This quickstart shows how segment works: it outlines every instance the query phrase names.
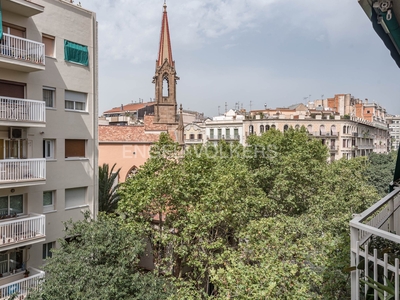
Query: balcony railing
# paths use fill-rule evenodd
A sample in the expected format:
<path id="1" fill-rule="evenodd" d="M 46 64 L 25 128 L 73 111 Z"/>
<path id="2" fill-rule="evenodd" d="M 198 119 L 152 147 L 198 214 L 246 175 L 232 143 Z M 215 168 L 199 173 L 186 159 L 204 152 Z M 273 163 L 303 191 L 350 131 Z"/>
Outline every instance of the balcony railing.
<path id="1" fill-rule="evenodd" d="M 41 283 L 45 276 L 45 272 L 37 269 L 32 268 L 28 268 L 29 272 L 30 272 L 28 277 L 0 286 L 0 300 L 12 299 L 12 295 L 17 297 L 14 299 L 26 299 L 26 298 L 30 291 L 38 289 Z"/>
<path id="2" fill-rule="evenodd" d="M 223 135 L 212 135 L 208 136 L 208 139 L 211 140 L 240 140 L 240 136 L 238 135 L 231 135 L 227 136 Z"/>
<path id="3" fill-rule="evenodd" d="M 45 66 L 45 48 L 44 44 L 23 38 L 4 33 L 1 41 L 0 42 L 0 55 L 32 63 L 41 65 Z"/>
<path id="4" fill-rule="evenodd" d="M 31 100 L 15 98 L 0 96 L 0 120 L 7 120 L 23 122 L 36 122 L 45 123 L 46 119 L 45 108 L 45 102 L 43 101 Z"/>
<path id="5" fill-rule="evenodd" d="M 351 266 L 358 266 L 358 269 L 351 272 L 351 288 L 352 300 L 366 299 L 362 292 L 368 290 L 368 285 L 360 285 L 360 279 L 364 279 L 367 275 L 376 281 L 387 280 L 394 278 L 393 284 L 395 288 L 395 300 L 400 300 L 400 287 L 399 278 L 400 274 L 399 265 L 399 258 L 389 260 L 388 252 L 378 256 L 378 249 L 370 249 L 369 244 L 372 237 L 379 237 L 385 242 L 393 242 L 400 245 L 400 236 L 394 232 L 400 233 L 400 210 L 397 209 L 400 207 L 400 189 L 396 189 L 365 211 L 358 215 L 354 215 L 354 219 L 350 221 L 351 241 Z M 386 278 L 379 278 L 378 268 Z M 361 269 L 359 263 L 364 261 Z M 389 271 L 394 276 L 388 276 Z M 374 299 L 378 299 L 377 292 Z"/>
<path id="6" fill-rule="evenodd" d="M 10 217 L 10 219 L 4 219 L 4 216 L 0 217 L 0 250 L 2 251 L 6 248 L 11 249 L 18 246 L 23 245 L 28 245 L 36 243 L 44 239 L 45 237 L 45 215 L 30 214 L 30 215 L 19 217 Z"/>
<path id="7" fill-rule="evenodd" d="M 27 181 L 46 180 L 46 159 L 8 159 L 6 160 L 0 160 L 0 184 L 11 182 Z"/>

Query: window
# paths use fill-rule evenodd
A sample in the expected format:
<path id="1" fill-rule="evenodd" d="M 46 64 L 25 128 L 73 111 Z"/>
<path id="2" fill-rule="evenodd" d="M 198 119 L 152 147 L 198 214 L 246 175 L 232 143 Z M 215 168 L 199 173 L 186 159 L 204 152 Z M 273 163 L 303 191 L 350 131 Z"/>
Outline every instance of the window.
<path id="1" fill-rule="evenodd" d="M 44 191 L 43 194 L 43 211 L 45 212 L 54 211 L 55 209 L 55 204 L 54 206 L 55 200 L 55 191 Z"/>
<path id="2" fill-rule="evenodd" d="M 55 89 L 50 87 L 43 87 L 43 101 L 45 101 L 46 108 L 47 107 L 55 107 Z"/>
<path id="3" fill-rule="evenodd" d="M 250 136 L 252 133 L 253 135 L 254 129 L 253 125 L 250 125 L 249 128 L 249 132 Z"/>
<path id="4" fill-rule="evenodd" d="M 83 187 L 79 188 L 65 189 L 65 208 L 69 208 L 78 207 L 82 206 L 86 204 L 86 187 Z"/>
<path id="5" fill-rule="evenodd" d="M 27 140 L 25 139 L 12 139 L 10 140 L 4 140 L 4 152 L 3 154 L 6 159 L 19 159 L 23 158 L 23 159 L 27 158 Z M 1 145 L 3 143 L 0 143 L 0 147 Z"/>
<path id="6" fill-rule="evenodd" d="M 222 129 L 218 129 L 218 139 L 221 139 L 222 137 Z"/>
<path id="7" fill-rule="evenodd" d="M 76 63 L 81 64 L 85 66 L 88 66 L 88 47 L 83 45 L 78 44 L 67 40 L 64 40 L 64 57 L 65 61 L 73 62 Z"/>
<path id="8" fill-rule="evenodd" d="M 230 137 L 230 129 L 228 128 L 226 128 L 225 132 L 225 136 L 228 140 Z"/>
<path id="9" fill-rule="evenodd" d="M 239 129 L 238 128 L 234 128 L 234 138 L 237 139 L 239 138 Z"/>
<path id="10" fill-rule="evenodd" d="M 260 132 L 261 134 L 264 133 L 264 125 L 260 125 Z"/>
<path id="11" fill-rule="evenodd" d="M 48 242 L 50 243 L 43 244 L 43 251 L 42 258 L 44 259 L 51 258 L 52 256 L 52 254 L 51 249 L 55 248 L 55 242 Z"/>
<path id="12" fill-rule="evenodd" d="M 86 107 L 87 95 L 86 93 L 75 92 L 66 90 L 65 93 L 65 109 L 69 110 L 86 111 Z"/>
<path id="13" fill-rule="evenodd" d="M 15 271 L 22 271 L 23 261 L 23 250 L 13 250 L 9 251 L 5 251 L 8 253 L 0 254 L 0 273 L 4 275 L 4 274 L 8 275 L 13 273 L 15 269 Z"/>
<path id="14" fill-rule="evenodd" d="M 75 139 L 66 139 L 65 142 L 65 158 L 72 157 L 85 157 L 85 146 L 86 142 L 85 140 Z"/>
<path id="15" fill-rule="evenodd" d="M 42 34 L 42 42 L 45 46 L 45 56 L 50 57 L 55 57 L 54 53 L 55 47 L 55 37 L 50 35 Z"/>
<path id="16" fill-rule="evenodd" d="M 8 196 L 4 196 L 0 197 L 0 216 L 7 216 L 23 214 L 23 195 L 10 195 Z"/>
<path id="17" fill-rule="evenodd" d="M 284 131 L 287 131 L 289 127 L 288 125 L 284 125 Z"/>
<path id="18" fill-rule="evenodd" d="M 195 138 L 195 134 L 190 134 L 190 140 L 194 140 Z"/>
<path id="19" fill-rule="evenodd" d="M 210 129 L 210 138 L 213 139 L 214 137 L 214 129 Z"/>
<path id="20" fill-rule="evenodd" d="M 55 142 L 54 140 L 50 140 L 46 139 L 44 140 L 43 141 L 43 158 L 49 159 L 53 159 L 55 158 L 54 151 L 54 147 Z"/>
<path id="21" fill-rule="evenodd" d="M 202 138 L 202 134 L 198 134 L 198 139 L 201 140 Z"/>

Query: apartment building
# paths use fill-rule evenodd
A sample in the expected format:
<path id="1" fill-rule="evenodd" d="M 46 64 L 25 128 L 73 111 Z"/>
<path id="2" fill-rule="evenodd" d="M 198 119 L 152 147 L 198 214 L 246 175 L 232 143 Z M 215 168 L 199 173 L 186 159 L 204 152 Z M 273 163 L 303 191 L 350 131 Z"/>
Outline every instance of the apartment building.
<path id="1" fill-rule="evenodd" d="M 214 117 L 211 119 L 205 121 L 206 139 L 210 142 L 217 144 L 218 141 L 223 140 L 228 142 L 232 142 L 236 141 L 243 144 L 245 143 L 243 132 L 243 122 L 246 117 L 238 112 L 238 111 L 231 109 L 223 115 Z"/>
<path id="2" fill-rule="evenodd" d="M 389 127 L 389 132 L 391 139 L 391 149 L 394 151 L 399 150 L 400 142 L 400 115 L 394 115 L 390 116 L 387 116 L 386 119 L 387 122 Z"/>
<path id="3" fill-rule="evenodd" d="M 97 210 L 97 174 L 98 170 L 97 153 L 97 24 L 95 14 L 66 1 L 46 0 L 1 0 L 0 19 L 2 23 L 0 34 L 0 299 L 5 299 L 15 291 L 20 294 L 18 299 L 22 299 L 29 288 L 35 286 L 44 273 L 38 269 L 51 254 L 50 249 L 57 247 L 57 239 L 63 237 L 63 221 L 82 219 L 82 210 L 90 210 L 95 217 Z"/>
<path id="4" fill-rule="evenodd" d="M 333 98 L 324 100 L 318 100 L 307 105 L 302 104 L 298 104 L 285 108 L 280 108 L 252 111 L 247 119 L 243 123 L 245 137 L 251 134 L 260 134 L 273 128 L 284 132 L 290 128 L 299 128 L 304 126 L 311 136 L 320 139 L 322 143 L 328 147 L 331 161 L 337 160 L 343 157 L 347 159 L 359 156 L 368 156 L 371 152 L 382 153 L 386 153 L 390 151 L 390 140 L 385 111 L 381 106 L 354 98 L 349 94 L 344 95 L 337 95 Z"/>

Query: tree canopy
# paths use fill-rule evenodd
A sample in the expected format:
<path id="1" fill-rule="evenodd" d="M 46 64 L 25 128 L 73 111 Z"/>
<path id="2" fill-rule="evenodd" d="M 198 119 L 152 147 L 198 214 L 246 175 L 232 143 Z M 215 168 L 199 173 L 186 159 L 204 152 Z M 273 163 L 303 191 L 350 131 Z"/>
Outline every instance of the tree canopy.
<path id="1" fill-rule="evenodd" d="M 149 300 L 164 299 L 170 292 L 172 286 L 167 284 L 164 278 L 154 276 L 152 273 L 146 273 L 138 267 L 139 257 L 145 247 L 143 239 L 123 229 L 116 218 L 107 217 L 100 215 L 97 221 L 91 220 L 87 212 L 84 220 L 73 223 L 70 221 L 65 223 L 66 239 L 59 239 L 60 247 L 52 250 L 52 258 L 49 258 L 44 268 L 46 272 L 46 278 L 43 282 L 39 291 L 30 294 L 30 299 L 63 299 L 67 300 L 96 299 L 132 299 Z"/>
<path id="2" fill-rule="evenodd" d="M 270 130 L 261 136 L 249 136 L 247 148 L 237 144 L 220 143 L 217 147 L 210 145 L 188 148 L 185 153 L 165 135 L 161 135 L 160 140 L 153 148 L 151 157 L 135 176 L 124 184 L 120 191 L 121 198 L 118 210 L 125 217 L 124 224 L 131 232 L 147 236 L 153 253 L 155 268 L 160 276 L 169 277 L 177 289 L 172 299 L 204 299 L 208 295 L 218 299 L 238 298 L 243 299 L 305 299 L 346 299 L 348 292 L 347 275 L 341 270 L 348 265 L 348 250 L 349 242 L 347 227 L 353 213 L 361 211 L 378 199 L 375 189 L 369 185 L 364 178 L 366 163 L 364 159 L 342 160 L 327 164 L 327 148 L 319 141 L 308 136 L 304 128 L 299 130 L 290 129 L 283 133 L 275 130 Z"/>

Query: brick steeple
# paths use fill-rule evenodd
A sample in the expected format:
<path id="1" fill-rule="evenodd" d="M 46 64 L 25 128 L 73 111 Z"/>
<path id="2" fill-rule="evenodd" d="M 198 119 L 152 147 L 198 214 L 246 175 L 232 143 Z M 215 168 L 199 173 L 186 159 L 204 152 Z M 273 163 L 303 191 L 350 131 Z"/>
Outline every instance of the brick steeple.
<path id="1" fill-rule="evenodd" d="M 155 109 L 155 122 L 165 124 L 178 124 L 176 95 L 176 83 L 179 78 L 176 74 L 175 63 L 172 58 L 172 50 L 168 23 L 167 6 L 164 1 L 160 40 L 158 57 L 156 64 L 155 76 L 153 78 L 153 83 L 155 83 L 155 98 L 156 102 Z"/>

